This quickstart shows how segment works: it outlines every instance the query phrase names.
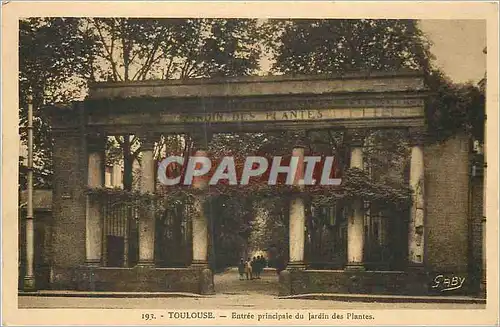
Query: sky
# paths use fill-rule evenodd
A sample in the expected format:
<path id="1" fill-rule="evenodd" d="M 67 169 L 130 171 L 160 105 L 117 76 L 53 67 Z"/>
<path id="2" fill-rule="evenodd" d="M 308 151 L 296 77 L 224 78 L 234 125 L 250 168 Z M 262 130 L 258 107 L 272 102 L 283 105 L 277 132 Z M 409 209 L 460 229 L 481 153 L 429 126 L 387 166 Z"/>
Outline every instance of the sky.
<path id="1" fill-rule="evenodd" d="M 422 20 L 420 23 L 422 31 L 427 35 L 428 39 L 432 42 L 431 51 L 436 56 L 435 65 L 441 68 L 454 82 L 461 83 L 471 81 L 476 83 L 483 78 L 486 71 L 486 55 L 482 52 L 486 45 L 486 22 L 483 20 Z"/>

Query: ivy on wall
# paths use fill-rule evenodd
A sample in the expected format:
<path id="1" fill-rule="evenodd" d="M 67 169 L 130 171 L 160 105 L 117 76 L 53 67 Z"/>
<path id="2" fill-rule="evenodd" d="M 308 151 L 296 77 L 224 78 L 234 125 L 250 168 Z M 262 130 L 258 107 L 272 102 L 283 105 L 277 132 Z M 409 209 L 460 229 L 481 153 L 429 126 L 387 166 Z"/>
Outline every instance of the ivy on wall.
<path id="1" fill-rule="evenodd" d="M 90 196 L 98 201 L 107 201 L 108 205 L 117 204 L 140 208 L 156 203 L 161 205 L 154 206 L 159 209 L 180 203 L 192 204 L 196 196 L 204 195 L 205 199 L 216 198 L 222 195 L 233 197 L 249 197 L 256 201 L 276 197 L 288 197 L 302 195 L 310 198 L 313 205 L 326 205 L 340 200 L 347 201 L 357 198 L 379 205 L 392 207 L 396 209 L 404 209 L 411 205 L 412 191 L 410 187 L 394 186 L 383 183 L 372 181 L 366 172 L 356 168 L 349 168 L 345 172 L 340 186 L 328 186 L 320 185 L 299 187 L 287 185 L 252 184 L 246 185 L 219 185 L 209 186 L 205 191 L 186 186 L 177 186 L 161 187 L 156 194 L 129 191 L 117 188 L 92 188 L 87 191 Z"/>

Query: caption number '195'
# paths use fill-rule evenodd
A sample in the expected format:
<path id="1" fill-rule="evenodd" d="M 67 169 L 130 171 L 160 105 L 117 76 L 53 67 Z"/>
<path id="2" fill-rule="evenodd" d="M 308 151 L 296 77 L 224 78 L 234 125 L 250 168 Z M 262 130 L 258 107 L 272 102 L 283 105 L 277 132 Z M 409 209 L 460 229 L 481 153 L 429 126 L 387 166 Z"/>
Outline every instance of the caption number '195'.
<path id="1" fill-rule="evenodd" d="M 155 315 L 151 313 L 144 313 L 141 315 L 141 319 L 144 320 L 149 321 L 147 320 L 152 320 L 156 319 Z"/>

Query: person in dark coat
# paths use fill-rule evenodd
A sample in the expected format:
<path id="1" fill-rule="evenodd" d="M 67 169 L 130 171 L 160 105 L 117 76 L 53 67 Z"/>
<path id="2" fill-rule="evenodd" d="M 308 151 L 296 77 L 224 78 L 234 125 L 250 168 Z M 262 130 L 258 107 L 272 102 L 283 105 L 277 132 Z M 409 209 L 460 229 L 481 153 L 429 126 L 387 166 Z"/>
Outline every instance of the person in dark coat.
<path id="1" fill-rule="evenodd" d="M 243 259 L 244 258 L 241 258 L 239 264 L 238 263 L 239 280 L 244 280 L 245 270 L 245 263 Z"/>
<path id="2" fill-rule="evenodd" d="M 256 278 L 256 279 L 260 279 L 260 274 L 262 269 L 261 264 L 260 256 L 257 256 L 255 259 Z"/>
<path id="3" fill-rule="evenodd" d="M 254 256 L 251 262 L 251 266 L 253 274 L 257 280 L 258 275 L 257 258 L 255 257 Z"/>
<path id="4" fill-rule="evenodd" d="M 259 277 L 260 275 L 263 271 L 267 264 L 266 259 L 265 260 L 264 256 L 260 256 L 259 259 Z"/>

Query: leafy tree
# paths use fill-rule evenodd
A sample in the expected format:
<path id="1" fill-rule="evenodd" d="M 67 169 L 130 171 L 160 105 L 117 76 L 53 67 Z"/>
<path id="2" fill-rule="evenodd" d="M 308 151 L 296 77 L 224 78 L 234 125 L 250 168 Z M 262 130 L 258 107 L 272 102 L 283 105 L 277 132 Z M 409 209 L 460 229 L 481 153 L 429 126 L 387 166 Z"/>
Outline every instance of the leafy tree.
<path id="1" fill-rule="evenodd" d="M 129 81 L 138 80 L 249 75 L 257 72 L 260 53 L 257 20 L 231 19 L 164 19 L 132 18 L 28 18 L 20 21 L 20 92 L 21 130 L 22 140 L 26 139 L 25 123 L 27 110 L 26 99 L 30 89 L 34 97 L 35 117 L 35 161 L 50 179 L 51 171 L 49 126 L 47 118 L 39 109 L 43 106 L 58 102 L 67 102 L 84 96 L 86 81 Z M 123 135 L 108 143 L 110 158 L 118 158 L 116 150 L 111 149 L 118 145 L 123 149 L 125 170 L 124 183 L 127 189 L 131 189 L 133 161 L 139 159 L 140 141 L 136 136 Z M 168 137 L 162 137 L 157 148 L 164 149 Z"/>
<path id="2" fill-rule="evenodd" d="M 484 135 L 485 107 L 485 90 L 479 85 L 474 85 L 470 83 L 462 84 L 455 84 L 441 72 L 433 69 L 426 77 L 426 82 L 432 93 L 427 103 L 426 110 L 426 117 L 429 135 L 431 141 L 443 141 L 458 132 L 466 132 L 475 139 L 483 143 Z"/>
<path id="3" fill-rule="evenodd" d="M 358 19 L 339 19 L 305 20 L 271 20 L 263 26 L 267 31 L 266 44 L 271 51 L 275 61 L 271 69 L 276 73 L 295 74 L 319 74 L 342 73 L 352 70 L 383 70 L 390 71 L 404 68 L 415 69 L 428 69 L 430 55 L 428 42 L 414 20 Z"/>
<path id="4" fill-rule="evenodd" d="M 34 120 L 34 163 L 35 187 L 47 187 L 51 185 L 52 161 L 50 128 L 46 114 L 41 108 L 47 105 L 74 100 L 81 96 L 79 91 L 86 82 L 78 77 L 83 77 L 88 69 L 92 52 L 92 44 L 90 39 L 80 28 L 80 21 L 75 18 L 30 18 L 19 21 L 19 93 L 20 129 L 21 141 L 27 145 L 27 122 L 28 100 L 30 94 L 33 98 Z M 23 171 L 20 171 L 21 188 L 25 188 Z"/>
<path id="5" fill-rule="evenodd" d="M 256 20 L 230 19 L 152 19 L 120 18 L 88 18 L 85 25 L 95 32 L 97 49 L 93 67 L 92 80 L 125 81 L 159 79 L 229 76 L 249 75 L 257 71 L 260 52 Z M 133 161 L 139 159 L 140 149 L 140 140 L 137 136 L 124 135 L 115 139 L 123 150 L 124 166 L 124 186 L 127 190 L 132 187 L 132 171 Z M 161 153 L 169 141 L 169 136 L 163 136 L 157 143 L 157 156 Z"/>

